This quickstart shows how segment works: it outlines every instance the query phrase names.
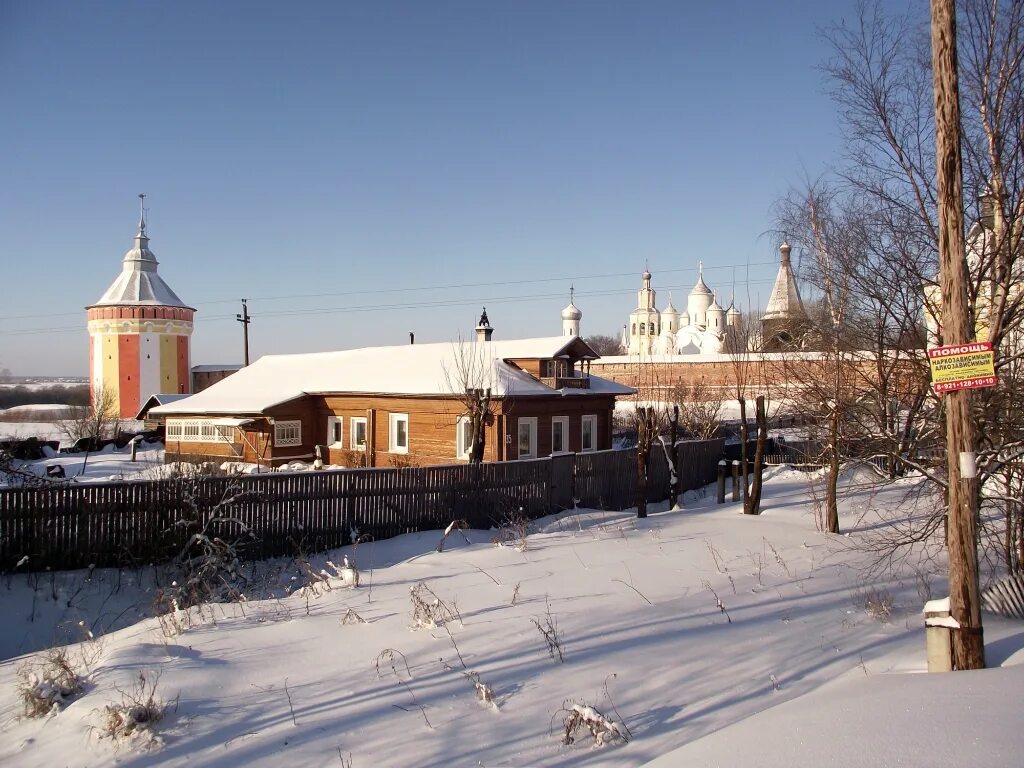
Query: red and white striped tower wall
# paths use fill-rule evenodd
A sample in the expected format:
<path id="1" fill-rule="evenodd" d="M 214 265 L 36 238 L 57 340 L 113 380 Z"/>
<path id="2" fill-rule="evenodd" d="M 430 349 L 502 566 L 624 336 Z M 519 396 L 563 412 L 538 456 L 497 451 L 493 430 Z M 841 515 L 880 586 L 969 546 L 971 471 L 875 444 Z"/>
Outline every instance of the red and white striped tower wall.
<path id="1" fill-rule="evenodd" d="M 133 247 L 124 255 L 122 272 L 98 302 L 86 308 L 89 334 L 90 383 L 94 396 L 100 390 L 114 394 L 120 418 L 133 420 L 146 400 L 153 394 L 186 394 L 191 392 L 190 340 L 195 309 L 185 305 L 157 273 L 158 262 L 150 249 L 143 209 Z"/>

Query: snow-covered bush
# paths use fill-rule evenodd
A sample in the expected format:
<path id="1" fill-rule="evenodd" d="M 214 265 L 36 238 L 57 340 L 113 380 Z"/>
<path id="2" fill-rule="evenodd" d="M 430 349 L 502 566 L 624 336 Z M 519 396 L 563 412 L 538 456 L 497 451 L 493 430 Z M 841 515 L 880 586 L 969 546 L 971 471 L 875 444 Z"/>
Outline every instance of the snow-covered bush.
<path id="1" fill-rule="evenodd" d="M 121 701 L 107 704 L 102 713 L 102 722 L 99 728 L 100 737 L 118 741 L 145 736 L 151 744 L 157 740 L 152 728 L 162 719 L 168 704 L 157 696 L 156 692 L 159 681 L 159 673 L 147 675 L 140 670 L 138 677 L 129 692 L 119 690 Z"/>
<path id="2" fill-rule="evenodd" d="M 569 702 L 564 710 L 566 713 L 563 721 L 564 731 L 562 743 L 568 745 L 576 743 L 577 733 L 582 729 L 587 729 L 593 738 L 595 747 L 599 747 L 611 741 L 618 739 L 624 742 L 629 742 L 628 731 L 617 723 L 606 717 L 594 707 L 588 705 Z"/>
<path id="3" fill-rule="evenodd" d="M 19 671 L 18 692 L 24 706 L 24 715 L 29 718 L 43 717 L 51 712 L 58 712 L 65 703 L 83 690 L 83 681 L 65 649 L 52 649 L 35 662 L 28 662 Z"/>
<path id="4" fill-rule="evenodd" d="M 434 628 L 452 621 L 461 620 L 457 607 L 454 602 L 450 605 L 439 598 L 425 583 L 421 582 L 410 589 L 412 616 L 412 624 L 414 628 Z"/>
<path id="5" fill-rule="evenodd" d="M 531 522 L 525 513 L 523 507 L 519 506 L 503 515 L 501 524 L 491 542 L 498 546 L 514 546 L 519 552 L 526 551 L 528 545 L 528 537 L 531 530 Z"/>
<path id="6" fill-rule="evenodd" d="M 888 591 L 871 588 L 865 592 L 863 600 L 863 606 L 866 612 L 873 618 L 879 621 L 885 622 L 890 618 L 893 608 L 893 599 L 891 595 Z"/>
<path id="7" fill-rule="evenodd" d="M 201 510 L 194 487 L 184 489 L 183 500 L 191 514 L 176 523 L 174 527 L 186 530 L 187 537 L 170 567 L 174 576 L 171 584 L 159 590 L 154 601 L 154 606 L 158 615 L 181 611 L 188 613 L 190 608 L 212 603 L 244 600 L 245 580 L 239 549 L 254 536 L 242 521 L 225 514 L 224 508 L 236 500 L 237 487 L 229 486 L 220 500 L 209 511 Z"/>
<path id="8" fill-rule="evenodd" d="M 350 559 L 346 554 L 340 566 L 329 560 L 326 563 L 328 567 L 334 571 L 334 575 L 342 580 L 345 585 L 354 588 L 359 587 L 360 579 L 360 575 L 354 559 Z"/>

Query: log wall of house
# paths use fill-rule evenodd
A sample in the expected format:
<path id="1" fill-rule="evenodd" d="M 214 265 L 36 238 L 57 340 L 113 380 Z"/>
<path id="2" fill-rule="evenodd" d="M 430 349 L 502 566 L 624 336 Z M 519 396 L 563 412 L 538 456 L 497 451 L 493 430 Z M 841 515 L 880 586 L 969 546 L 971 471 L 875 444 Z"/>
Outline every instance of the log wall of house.
<path id="1" fill-rule="evenodd" d="M 465 460 L 457 458 L 457 421 L 465 411 L 463 404 L 455 397 L 419 397 L 375 395 L 327 395 L 304 397 L 268 410 L 266 415 L 276 422 L 297 421 L 301 424 L 301 444 L 293 446 L 274 445 L 272 426 L 263 418 L 245 428 L 245 439 L 232 445 L 226 442 L 170 442 L 167 454 L 177 459 L 194 455 L 204 461 L 221 459 L 278 465 L 295 460 L 310 462 L 315 458 L 316 445 L 327 447 L 320 455 L 326 465 L 378 467 L 450 464 Z M 550 456 L 552 444 L 551 426 L 553 417 L 568 416 L 567 451 L 582 451 L 582 420 L 584 415 L 596 415 L 596 451 L 611 448 L 611 425 L 614 397 L 597 395 L 567 396 L 555 395 L 550 397 L 525 397 L 493 403 L 494 420 L 487 428 L 484 460 L 488 462 L 518 459 L 518 419 L 537 418 L 537 457 Z M 408 418 L 408 452 L 392 451 L 390 444 L 391 414 L 405 414 Z M 352 444 L 352 418 L 367 419 L 367 444 L 365 450 L 357 450 Z M 328 430 L 331 417 L 342 418 L 342 441 L 335 444 Z"/>
<path id="2" fill-rule="evenodd" d="M 359 458 L 351 453 L 351 418 L 374 415 L 376 424 L 368 438 L 368 466 L 421 465 L 456 462 L 456 427 L 458 419 L 464 412 L 464 405 L 455 398 L 336 395 L 309 398 L 309 404 L 316 417 L 314 432 L 316 444 L 329 446 L 330 463 L 348 465 Z M 571 397 L 554 396 L 525 398 L 495 402 L 495 422 L 487 427 L 484 460 L 489 462 L 518 458 L 517 443 L 518 417 L 537 417 L 537 455 L 546 457 L 551 451 L 551 417 L 569 416 L 569 451 L 580 451 L 583 415 L 597 415 L 597 450 L 611 448 L 611 416 L 614 405 L 614 397 L 589 396 Z M 390 449 L 390 417 L 393 412 L 409 416 L 409 449 L 407 453 L 393 453 Z M 327 431 L 330 416 L 340 416 L 343 420 L 343 439 L 341 446 L 331 445 Z"/>
<path id="3" fill-rule="evenodd" d="M 611 449 L 612 433 L 612 414 L 614 407 L 614 396 L 602 397 L 590 395 L 585 397 L 523 398 L 516 400 L 508 410 L 503 412 L 507 438 L 505 442 L 508 459 L 518 459 L 518 418 L 537 417 L 537 455 L 543 457 L 551 454 L 552 444 L 552 421 L 554 417 L 568 416 L 568 452 L 578 452 L 582 451 L 582 416 L 587 415 L 597 415 L 596 450 Z"/>
<path id="4" fill-rule="evenodd" d="M 313 431 L 315 444 L 327 446 L 332 464 L 349 465 L 360 459 L 359 451 L 353 452 L 351 418 L 367 418 L 367 466 L 429 465 L 456 462 L 456 423 L 465 408 L 456 398 L 436 397 L 408 397 L 360 395 L 328 395 L 308 398 L 309 409 L 315 420 Z M 392 452 L 390 445 L 390 414 L 404 414 L 408 416 L 408 437 L 409 447 L 407 452 Z M 331 416 L 343 418 L 341 445 L 333 444 L 328 433 L 328 420 Z M 496 461 L 495 424 L 487 429 L 485 461 Z"/>

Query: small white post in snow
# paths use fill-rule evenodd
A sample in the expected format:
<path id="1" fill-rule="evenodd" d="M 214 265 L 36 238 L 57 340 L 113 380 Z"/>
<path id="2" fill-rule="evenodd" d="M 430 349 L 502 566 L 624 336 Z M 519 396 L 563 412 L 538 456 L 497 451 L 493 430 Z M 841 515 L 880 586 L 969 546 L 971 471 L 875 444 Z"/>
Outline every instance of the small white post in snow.
<path id="1" fill-rule="evenodd" d="M 950 615 L 950 598 L 945 598 L 928 601 L 924 608 L 926 633 L 927 672 L 948 672 L 953 670 L 952 656 L 951 629 L 958 629 L 961 625 Z"/>
<path id="2" fill-rule="evenodd" d="M 143 439 L 141 435 L 137 435 L 130 440 L 131 448 L 131 462 L 135 462 L 137 457 L 137 449 L 139 444 Z"/>

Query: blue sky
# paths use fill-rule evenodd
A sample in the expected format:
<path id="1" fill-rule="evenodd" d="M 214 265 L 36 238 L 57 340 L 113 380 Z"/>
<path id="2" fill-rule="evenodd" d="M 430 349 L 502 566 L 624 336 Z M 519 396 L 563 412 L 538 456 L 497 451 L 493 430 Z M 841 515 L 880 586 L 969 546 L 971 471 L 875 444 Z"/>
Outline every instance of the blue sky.
<path id="1" fill-rule="evenodd" d="M 84 307 L 98 298 L 117 274 L 137 221 L 137 193 L 148 193 L 150 232 L 162 275 L 180 296 L 199 310 L 193 341 L 193 363 L 241 362 L 241 328 L 233 319 L 239 297 L 250 298 L 252 355 L 407 342 L 409 330 L 424 342 L 470 334 L 483 304 L 501 338 L 557 334 L 571 283 L 575 283 L 583 333 L 617 334 L 635 303 L 640 271 L 649 264 L 662 306 L 670 289 L 681 305 L 703 259 L 706 280 L 728 294 L 735 276 L 738 304 L 764 304 L 775 271 L 771 205 L 792 184 L 821 172 L 838 151 L 838 125 L 818 67 L 828 53 L 816 29 L 849 13 L 853 2 L 679 2 L 137 3 L 0 2 L 0 90 L 5 96 L 0 138 L 5 149 L 0 197 L 0 365 L 20 375 L 82 374 L 88 367 Z"/>

